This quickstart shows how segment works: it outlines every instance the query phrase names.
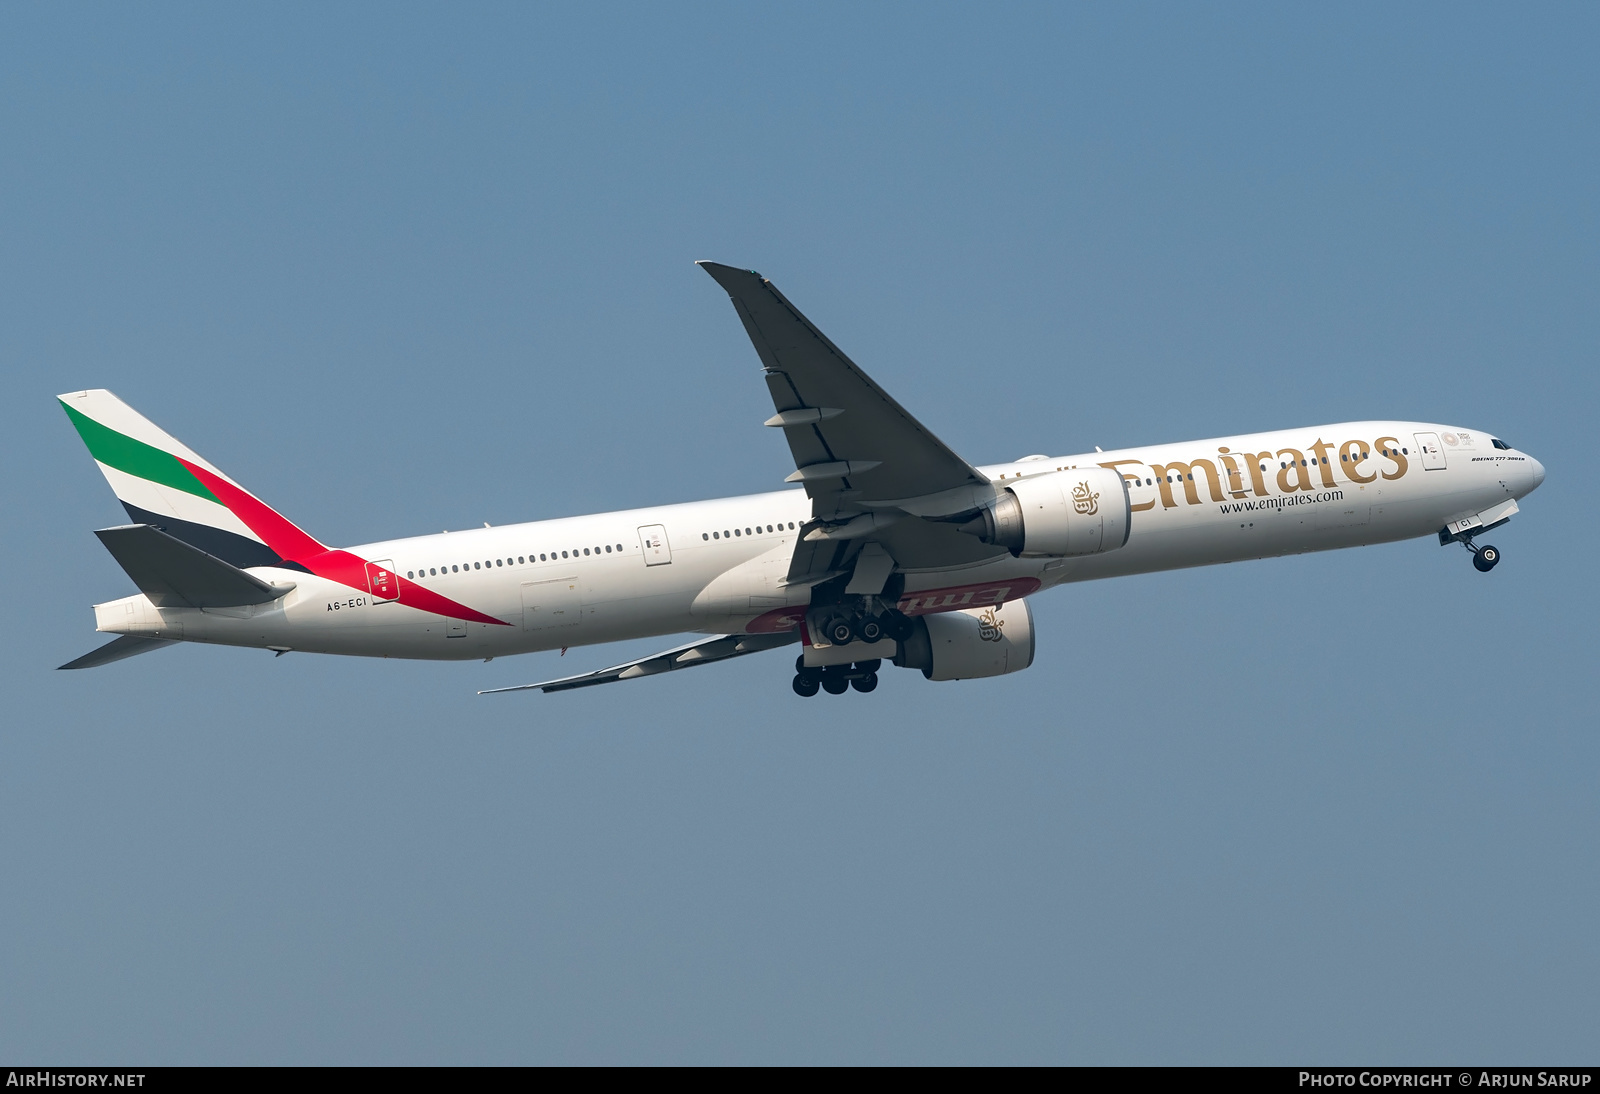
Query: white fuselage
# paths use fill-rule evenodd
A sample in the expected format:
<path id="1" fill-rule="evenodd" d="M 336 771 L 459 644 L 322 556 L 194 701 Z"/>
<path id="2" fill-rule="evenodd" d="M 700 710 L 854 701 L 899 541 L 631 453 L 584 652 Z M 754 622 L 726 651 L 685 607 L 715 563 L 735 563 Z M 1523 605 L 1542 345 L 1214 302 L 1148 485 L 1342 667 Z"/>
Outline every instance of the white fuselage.
<path id="1" fill-rule="evenodd" d="M 251 572 L 277 584 L 294 582 L 294 591 L 270 604 L 223 609 L 156 608 L 142 595 L 95 606 L 99 630 L 233 645 L 416 659 L 473 659 L 684 632 L 727 633 L 795 627 L 810 595 L 806 588 L 784 586 L 790 555 L 812 508 L 802 490 L 786 491 L 376 542 L 349 549 L 364 559 L 390 562 L 395 573 L 504 623 L 452 620 L 295 570 L 258 567 Z M 1089 466 L 1112 467 L 1128 480 L 1133 513 L 1127 545 L 1101 554 L 1071 558 L 1002 558 L 961 567 L 906 571 L 901 607 L 912 614 L 992 603 L 1068 582 L 1432 536 L 1449 522 L 1521 497 L 1541 482 L 1544 469 L 1524 452 L 1493 447 L 1490 434 L 1422 422 L 1350 423 L 982 467 L 997 486 L 1039 473 Z"/>

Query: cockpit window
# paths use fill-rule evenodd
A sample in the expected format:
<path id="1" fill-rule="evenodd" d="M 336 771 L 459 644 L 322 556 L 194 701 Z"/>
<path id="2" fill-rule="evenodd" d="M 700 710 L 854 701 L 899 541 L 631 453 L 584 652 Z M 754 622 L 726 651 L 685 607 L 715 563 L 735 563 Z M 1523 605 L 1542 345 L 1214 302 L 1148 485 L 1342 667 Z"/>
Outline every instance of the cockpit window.
<path id="1" fill-rule="evenodd" d="M 1513 447 L 1498 438 L 1492 438 L 1492 444 L 1495 449 L 1510 451 Z"/>

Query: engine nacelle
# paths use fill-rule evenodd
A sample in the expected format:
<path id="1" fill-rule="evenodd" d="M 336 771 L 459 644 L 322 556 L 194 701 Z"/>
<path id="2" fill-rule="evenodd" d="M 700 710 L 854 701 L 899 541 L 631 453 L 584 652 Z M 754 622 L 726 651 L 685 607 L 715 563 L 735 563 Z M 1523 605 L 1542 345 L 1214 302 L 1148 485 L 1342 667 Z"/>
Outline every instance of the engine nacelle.
<path id="1" fill-rule="evenodd" d="M 1016 600 L 996 607 L 931 614 L 913 619 L 913 633 L 900 644 L 900 653 L 893 659 L 896 666 L 920 669 L 929 680 L 956 680 L 997 676 L 1026 669 L 1033 662 L 1035 643 L 1031 611 L 1025 600 Z"/>
<path id="2" fill-rule="evenodd" d="M 996 501 L 963 529 L 977 535 L 982 541 L 1005 547 L 1016 557 L 1057 557 L 1089 555 L 1119 548 L 1127 542 L 1131 524 L 1131 503 L 1125 478 L 1116 471 L 1096 466 L 1027 477 L 1008 485 Z"/>

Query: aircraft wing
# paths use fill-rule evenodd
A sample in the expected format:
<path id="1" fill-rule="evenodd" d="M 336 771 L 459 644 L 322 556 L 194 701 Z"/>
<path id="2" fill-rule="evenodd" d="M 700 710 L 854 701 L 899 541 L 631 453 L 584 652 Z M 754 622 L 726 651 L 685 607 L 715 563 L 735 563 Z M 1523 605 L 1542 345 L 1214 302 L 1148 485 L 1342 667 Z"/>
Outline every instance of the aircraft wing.
<path id="1" fill-rule="evenodd" d="M 849 570 L 855 547 L 868 540 L 880 541 L 902 568 L 957 565 L 1002 554 L 950 526 L 901 517 L 947 514 L 973 509 L 993 495 L 988 478 L 953 451 L 874 382 L 759 273 L 702 260 L 699 265 L 727 291 L 763 365 L 765 378 L 777 413 L 765 424 L 783 429 L 797 468 L 786 481 L 801 483 L 813 501 L 814 524 L 798 544 L 788 581 L 814 581 Z"/>
<path id="2" fill-rule="evenodd" d="M 479 695 L 538 689 L 546 693 L 568 690 L 631 679 L 725 660 L 734 657 L 781 647 L 799 641 L 798 631 L 772 634 L 721 635 L 699 640 L 659 653 L 589 673 L 538 683 L 479 691 Z"/>

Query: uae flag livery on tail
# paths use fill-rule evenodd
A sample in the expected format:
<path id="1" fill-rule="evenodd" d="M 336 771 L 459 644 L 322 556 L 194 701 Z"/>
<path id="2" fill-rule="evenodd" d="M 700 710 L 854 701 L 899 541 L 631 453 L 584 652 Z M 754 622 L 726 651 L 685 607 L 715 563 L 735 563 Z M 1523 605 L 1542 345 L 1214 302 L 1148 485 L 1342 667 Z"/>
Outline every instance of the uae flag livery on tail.
<path id="1" fill-rule="evenodd" d="M 103 388 L 60 395 L 61 404 L 133 523 L 150 525 L 236 567 L 282 566 L 287 560 L 236 514 L 196 473 L 244 491 L 205 460 Z"/>
<path id="2" fill-rule="evenodd" d="M 274 567 L 310 574 L 365 592 L 373 592 L 368 561 L 349 551 L 328 548 L 108 391 L 96 389 L 59 396 L 64 409 L 135 525 L 149 526 L 235 568 Z M 497 626 L 507 623 L 396 575 L 387 575 L 384 598 L 439 615 Z"/>

